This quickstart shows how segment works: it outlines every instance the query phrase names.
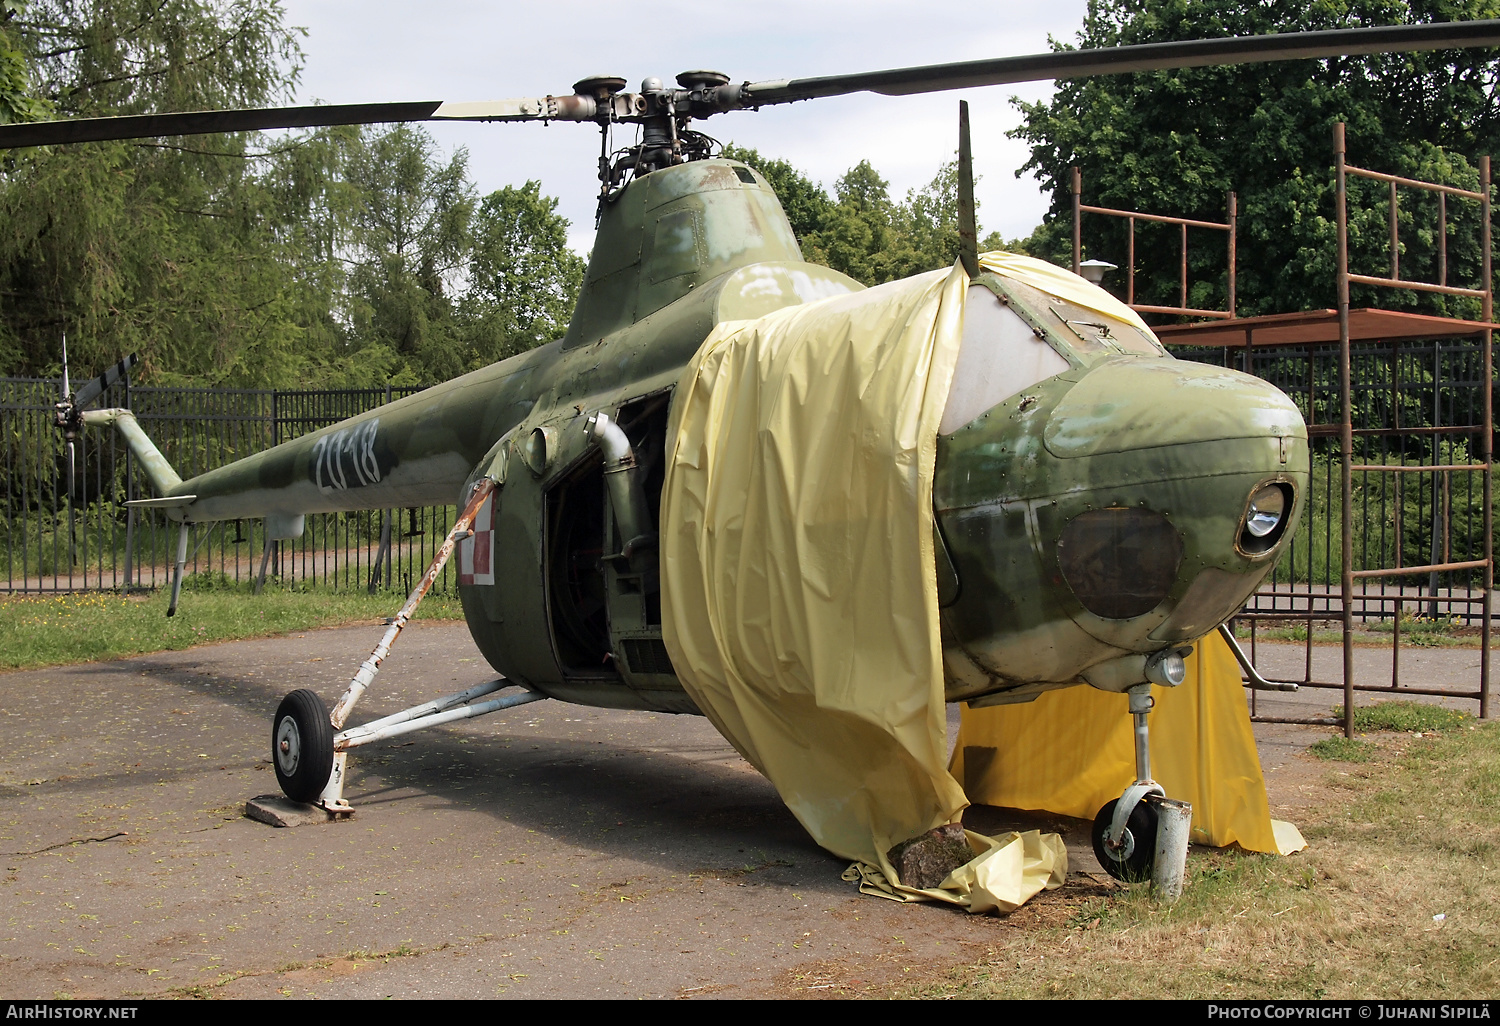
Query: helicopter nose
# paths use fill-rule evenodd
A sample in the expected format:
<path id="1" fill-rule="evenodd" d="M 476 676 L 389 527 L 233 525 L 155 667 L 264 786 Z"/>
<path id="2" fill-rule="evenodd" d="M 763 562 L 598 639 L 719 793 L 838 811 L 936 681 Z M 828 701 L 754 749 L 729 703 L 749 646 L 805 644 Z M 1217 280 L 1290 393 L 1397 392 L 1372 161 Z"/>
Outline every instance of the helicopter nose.
<path id="1" fill-rule="evenodd" d="M 1091 507 L 1065 518 L 1055 551 L 1061 576 L 1084 610 L 1075 619 L 1094 637 L 1117 643 L 1138 642 L 1145 627 L 1145 643 L 1180 642 L 1200 636 L 1241 606 L 1271 568 L 1270 555 L 1287 531 L 1300 493 L 1298 469 L 1305 465 L 1306 430 L 1299 411 L 1287 396 L 1263 380 L 1232 370 L 1173 359 L 1108 363 L 1083 376 L 1050 412 L 1043 437 L 1045 446 L 1064 465 L 1083 458 L 1090 465 Z"/>
<path id="2" fill-rule="evenodd" d="M 1308 467 L 1306 428 L 1294 403 L 1267 382 L 1238 372 L 1176 360 L 1123 357 L 1061 374 L 1017 394 L 941 440 L 935 500 L 945 552 L 954 573 L 943 615 L 950 661 L 1015 681 L 1060 681 L 1123 653 L 1149 653 L 1200 637 L 1238 609 L 1274 566 L 1305 499 Z"/>
<path id="3" fill-rule="evenodd" d="M 1057 457 L 1067 459 L 1180 444 L 1235 439 L 1306 437 L 1305 425 L 1298 409 L 1284 393 L 1261 379 L 1237 371 L 1179 360 L 1120 360 L 1098 364 L 1069 389 L 1048 416 L 1044 438 L 1047 449 Z"/>

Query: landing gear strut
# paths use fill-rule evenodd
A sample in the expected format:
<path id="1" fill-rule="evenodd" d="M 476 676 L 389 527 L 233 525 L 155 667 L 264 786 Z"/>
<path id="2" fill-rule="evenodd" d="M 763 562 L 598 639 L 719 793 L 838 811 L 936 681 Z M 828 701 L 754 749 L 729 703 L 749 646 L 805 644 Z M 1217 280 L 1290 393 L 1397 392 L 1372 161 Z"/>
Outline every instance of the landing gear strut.
<path id="1" fill-rule="evenodd" d="M 1134 720 L 1136 778 L 1118 799 L 1107 803 L 1095 818 L 1092 833 L 1094 851 L 1104 869 L 1115 878 L 1132 883 L 1150 880 L 1166 900 L 1176 900 L 1182 890 L 1192 809 L 1191 804 L 1166 798 L 1163 788 L 1151 776 L 1147 716 L 1154 703 L 1150 693 L 1151 684 L 1145 683 L 1128 688 L 1129 711 Z M 1180 654 L 1171 653 L 1178 658 L 1155 660 L 1148 670 L 1157 683 L 1175 687 L 1185 676 Z"/>
<path id="2" fill-rule="evenodd" d="M 466 537 L 481 506 L 494 492 L 495 482 L 481 477 L 424 576 L 391 623 L 380 642 L 362 666 L 331 713 L 315 692 L 304 688 L 288 694 L 279 705 L 273 724 L 272 759 L 282 791 L 294 802 L 316 804 L 333 818 L 348 817 L 354 811 L 342 795 L 349 749 L 418 729 L 473 717 L 543 699 L 547 696 L 530 690 L 482 702 L 473 701 L 510 686 L 505 677 L 348 729 L 343 727 L 356 702 L 375 677 L 392 646 L 460 540 Z"/>

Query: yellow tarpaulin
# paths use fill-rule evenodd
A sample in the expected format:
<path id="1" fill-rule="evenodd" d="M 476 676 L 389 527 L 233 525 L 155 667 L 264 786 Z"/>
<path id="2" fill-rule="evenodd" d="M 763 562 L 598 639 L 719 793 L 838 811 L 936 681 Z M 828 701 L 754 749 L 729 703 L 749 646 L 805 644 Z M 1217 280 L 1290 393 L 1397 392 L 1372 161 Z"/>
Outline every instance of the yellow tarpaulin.
<path id="1" fill-rule="evenodd" d="M 932 487 L 937 434 L 962 334 L 968 277 L 957 267 L 715 328 L 681 378 L 672 406 L 660 516 L 664 641 L 684 687 L 720 732 L 773 783 L 791 811 L 822 847 L 863 864 L 854 871 L 866 891 L 911 899 L 944 899 L 976 909 L 1012 907 L 1044 886 L 1058 886 L 1066 874 L 1066 851 L 1054 835 L 968 836 L 977 857 L 933 891 L 901 888 L 885 853 L 901 841 L 958 819 L 968 800 L 946 765 L 946 729 L 933 540 Z M 1101 291 L 1038 261 L 987 253 L 984 266 L 1129 320 L 1134 316 Z M 1096 785 L 1094 762 L 1074 745 L 1031 751 L 1080 791 Z M 1067 717 L 1100 737 L 1129 727 L 1122 696 L 1089 694 L 1105 703 L 1096 718 Z M 1109 792 L 1081 815 L 1091 816 L 1124 786 L 1110 764 Z"/>
<path id="2" fill-rule="evenodd" d="M 1050 263 L 1030 257 L 1001 251 L 980 254 L 981 267 L 1087 309 L 1094 310 L 1139 328 L 1149 334 L 1150 329 L 1136 312 L 1101 288 L 1093 285 L 1069 271 Z"/>
<path id="3" fill-rule="evenodd" d="M 961 336 L 968 277 L 956 267 L 715 329 L 685 372 L 673 402 L 661 515 L 664 639 L 684 685 L 715 726 L 767 777 L 818 843 L 834 853 L 879 867 L 894 881 L 885 853 L 896 843 L 957 819 L 967 801 L 946 767 L 946 731 L 932 535 L 932 485 L 936 436 Z"/>
<path id="4" fill-rule="evenodd" d="M 952 768 L 972 802 L 1091 818 L 1134 779 L 1134 741 L 1126 696 L 1079 687 L 1044 693 L 1031 703 L 964 710 Z M 1226 643 L 1215 632 L 1198 642 L 1187 662 L 1187 679 L 1176 688 L 1152 687 L 1156 705 L 1149 715 L 1151 772 L 1170 797 L 1193 803 L 1192 842 L 1215 846 L 1238 845 L 1249 850 L 1288 854 L 1304 845 L 1295 827 L 1271 818 L 1239 669 Z"/>

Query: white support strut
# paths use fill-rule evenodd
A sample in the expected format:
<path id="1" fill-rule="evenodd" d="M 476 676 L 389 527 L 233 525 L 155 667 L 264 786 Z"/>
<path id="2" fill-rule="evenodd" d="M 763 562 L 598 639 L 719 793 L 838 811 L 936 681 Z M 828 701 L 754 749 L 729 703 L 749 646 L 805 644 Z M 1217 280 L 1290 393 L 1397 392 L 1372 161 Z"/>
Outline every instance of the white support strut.
<path id="1" fill-rule="evenodd" d="M 341 732 L 334 740 L 334 748 L 337 753 L 377 741 L 463 719 L 471 718 L 545 699 L 547 695 L 537 692 L 527 691 L 483 702 L 471 704 L 402 719 L 387 718 L 387 722 L 377 721 Z"/>
<path id="2" fill-rule="evenodd" d="M 1246 685 L 1256 690 L 1289 691 L 1299 691 L 1299 684 L 1293 682 L 1268 680 L 1261 675 L 1239 644 L 1228 624 L 1221 624 L 1217 629 L 1219 634 L 1226 642 L 1244 674 Z"/>
<path id="3" fill-rule="evenodd" d="M 425 702 L 393 714 L 370 721 L 352 730 L 365 730 L 419 718 L 470 702 L 474 699 L 501 690 L 510 683 L 503 677 L 463 691 Z"/>
<path id="4" fill-rule="evenodd" d="M 361 666 L 330 715 L 332 725 L 336 732 L 342 729 L 359 698 L 374 679 L 400 633 L 452 554 L 459 538 L 468 532 L 480 508 L 494 491 L 495 481 L 482 477 L 475 485 L 466 504 L 423 577 L 394 618 L 384 636 Z"/>

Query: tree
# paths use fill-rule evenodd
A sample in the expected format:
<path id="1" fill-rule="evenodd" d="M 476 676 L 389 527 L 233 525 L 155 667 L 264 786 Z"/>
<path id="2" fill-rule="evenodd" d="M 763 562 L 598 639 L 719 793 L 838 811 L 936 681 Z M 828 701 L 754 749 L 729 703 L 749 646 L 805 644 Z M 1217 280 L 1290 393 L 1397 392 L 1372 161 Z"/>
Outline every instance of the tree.
<path id="1" fill-rule="evenodd" d="M 30 121 L 42 118 L 48 112 L 48 105 L 34 95 L 28 61 L 20 46 L 14 37 L 12 21 L 25 10 L 26 0 L 0 0 L 0 124 Z"/>
<path id="2" fill-rule="evenodd" d="M 467 177 L 467 152 L 461 148 L 445 161 L 438 156 L 431 136 L 419 128 L 399 124 L 385 132 L 361 131 L 344 160 L 346 226 L 343 258 L 350 268 L 346 294 L 352 342 L 357 349 L 375 348 L 395 355 L 402 366 L 394 375 L 402 384 L 445 379 L 463 371 L 464 362 L 453 316 L 453 299 L 462 282 L 462 273 L 471 242 L 470 223 L 474 209 L 473 188 Z"/>
<path id="3" fill-rule="evenodd" d="M 871 286 L 939 267 L 951 266 L 958 257 L 957 192 L 957 162 L 945 163 L 931 182 L 921 190 L 910 190 L 902 203 L 890 199 L 889 184 L 866 159 L 847 171 L 835 184 L 833 197 L 786 161 L 765 158 L 754 150 L 727 146 L 725 155 L 754 167 L 764 175 L 782 202 L 806 260 L 827 265 Z M 986 238 L 986 244 L 998 249 L 998 235 Z"/>
<path id="4" fill-rule="evenodd" d="M 556 213 L 557 199 L 541 195 L 539 182 L 529 181 L 521 188 L 505 187 L 484 198 L 474 222 L 468 274 L 469 291 L 461 311 L 468 324 L 471 366 L 482 366 L 545 343 L 565 332 L 582 282 L 585 262 L 567 248 L 568 221 Z"/>
<path id="5" fill-rule="evenodd" d="M 101 367 L 125 352 L 141 352 L 147 373 L 161 380 L 233 381 L 295 380 L 300 364 L 297 326 L 286 314 L 284 279 L 274 236 L 262 229 L 268 195 L 257 184 L 256 155 L 243 135 L 173 140 L 106 143 L 11 152 L 0 169 L 0 373 L 40 373 L 57 367 L 59 335 L 67 331 L 79 369 Z M 222 106 L 257 106 L 289 99 L 299 56 L 295 33 L 281 24 L 279 7 L 271 0 L 211 4 L 189 0 L 37 0 L 7 23 L 26 58 L 37 95 L 63 116 L 89 116 Z"/>
<path id="6" fill-rule="evenodd" d="M 341 126 L 273 140 L 261 135 L 220 135 L 22 150 L 0 155 L 0 374 L 57 374 L 64 331 L 76 374 L 100 369 L 130 351 L 142 355 L 137 381 L 288 388 L 309 382 L 353 386 L 437 381 L 546 340 L 561 329 L 581 281 L 581 261 L 566 249 L 567 224 L 535 184 L 496 193 L 478 213 L 464 150 L 444 156 L 421 129 L 401 125 L 387 130 Z M 32 0 L 0 0 L 0 119 L 27 116 L 33 100 L 69 117 L 270 105 L 290 101 L 300 61 L 296 31 L 285 27 L 277 0 Z"/>
<path id="7" fill-rule="evenodd" d="M 1227 190 L 1239 193 L 1237 311 L 1245 315 L 1334 306 L 1336 299 L 1331 125 L 1345 120 L 1352 164 L 1477 189 L 1476 169 L 1462 154 L 1494 153 L 1500 134 L 1494 74 L 1486 51 L 1454 51 L 1161 71 L 1060 82 L 1051 101 L 1019 105 L 1026 123 L 1012 134 L 1031 143 L 1031 158 L 1018 173 L 1034 172 L 1054 196 L 1047 222 L 1024 245 L 1030 252 L 1064 262 L 1071 256 L 1070 167 L 1082 168 L 1085 203 L 1223 221 Z M 1083 47 L 1384 24 L 1496 17 L 1496 0 L 1330 0 L 1313 4 L 1276 0 L 1247 4 L 1233 0 L 1092 0 L 1077 43 Z M 1386 188 L 1378 182 L 1353 182 L 1350 191 L 1351 269 L 1378 274 L 1389 270 Z M 1179 253 L 1174 229 L 1138 227 L 1136 295 L 1143 302 L 1176 302 Z M 1436 200 L 1404 193 L 1400 201 L 1403 276 L 1436 278 Z M 1223 306 L 1226 255 L 1217 238 L 1190 242 L 1190 307 Z M 1449 202 L 1449 282 L 1475 282 L 1479 276 L 1478 211 Z M 1467 317 L 1478 313 L 1473 300 L 1355 286 L 1353 304 L 1415 308 Z M 1090 256 L 1125 262 L 1124 223 L 1111 218 L 1084 217 L 1084 242 Z"/>

